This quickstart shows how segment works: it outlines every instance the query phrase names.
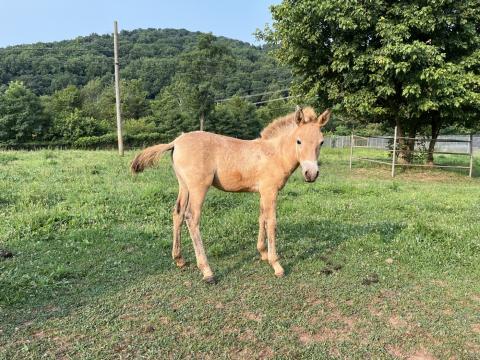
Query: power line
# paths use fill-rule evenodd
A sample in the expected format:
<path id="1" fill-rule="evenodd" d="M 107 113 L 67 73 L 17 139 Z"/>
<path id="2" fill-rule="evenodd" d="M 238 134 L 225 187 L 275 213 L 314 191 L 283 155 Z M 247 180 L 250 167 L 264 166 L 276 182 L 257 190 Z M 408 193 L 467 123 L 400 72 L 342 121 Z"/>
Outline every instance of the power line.
<path id="1" fill-rule="evenodd" d="M 288 96 L 271 99 L 255 102 L 251 102 L 251 104 L 256 105 L 263 104 L 271 102 L 279 101 L 294 98 L 298 98 L 303 96 L 301 95 L 290 95 Z M 311 100 L 319 97 L 318 95 L 314 95 L 307 98 L 305 99 Z M 225 101 L 230 100 L 234 98 L 233 96 L 232 98 L 226 99 L 223 100 Z"/>
<path id="2" fill-rule="evenodd" d="M 283 100 L 293 98 L 297 98 L 302 96 L 300 95 L 293 95 L 289 96 L 283 97 L 272 99 L 257 102 L 253 102 L 252 104 L 257 105 L 271 102 Z"/>
<path id="3" fill-rule="evenodd" d="M 227 101 L 232 99 L 233 98 L 239 98 L 243 99 L 247 98 L 260 96 L 270 94 L 276 93 L 284 91 L 289 91 L 288 87 L 284 89 L 281 89 L 273 91 L 271 91 L 260 93 L 253 94 L 242 96 L 233 96 L 233 97 L 216 100 L 214 100 L 218 103 Z"/>

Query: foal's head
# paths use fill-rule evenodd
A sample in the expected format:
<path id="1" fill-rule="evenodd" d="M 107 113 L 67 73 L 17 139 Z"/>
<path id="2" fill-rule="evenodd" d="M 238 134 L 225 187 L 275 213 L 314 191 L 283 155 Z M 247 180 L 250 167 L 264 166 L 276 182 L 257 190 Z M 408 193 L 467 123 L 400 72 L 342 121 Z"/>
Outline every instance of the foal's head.
<path id="1" fill-rule="evenodd" d="M 297 159 L 302 169 L 302 173 L 306 182 L 314 182 L 318 176 L 319 172 L 318 165 L 318 160 L 319 152 L 324 140 L 321 129 L 329 120 L 331 111 L 328 109 L 319 116 L 312 116 L 306 117 L 302 109 L 298 108 L 295 114 L 295 119 L 297 126 L 294 132 L 294 138 L 296 142 L 296 153 Z"/>

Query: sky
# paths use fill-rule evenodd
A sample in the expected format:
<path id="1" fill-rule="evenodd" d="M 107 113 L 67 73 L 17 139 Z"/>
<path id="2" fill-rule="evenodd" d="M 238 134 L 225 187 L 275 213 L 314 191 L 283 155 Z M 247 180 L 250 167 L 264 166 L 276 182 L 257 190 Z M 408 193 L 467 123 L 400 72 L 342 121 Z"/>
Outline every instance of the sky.
<path id="1" fill-rule="evenodd" d="M 0 47 L 13 45 L 55 41 L 69 39 L 94 33 L 104 34 L 113 32 L 113 20 L 118 20 L 120 30 L 132 30 L 138 28 L 184 28 L 191 31 L 211 32 L 215 35 L 219 35 L 252 43 L 257 43 L 252 33 L 258 28 L 263 29 L 266 23 L 271 23 L 269 6 L 280 1 L 276 0 L 134 0 L 75 0 L 0 0 Z"/>

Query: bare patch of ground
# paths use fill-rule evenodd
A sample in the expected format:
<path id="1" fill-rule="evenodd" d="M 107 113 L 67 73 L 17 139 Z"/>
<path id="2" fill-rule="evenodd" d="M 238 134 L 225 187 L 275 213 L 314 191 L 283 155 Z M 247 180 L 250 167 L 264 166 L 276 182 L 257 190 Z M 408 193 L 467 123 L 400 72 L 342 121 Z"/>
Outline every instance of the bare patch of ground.
<path id="1" fill-rule="evenodd" d="M 238 336 L 238 338 L 240 341 L 252 343 L 252 342 L 256 341 L 256 337 L 251 329 L 246 329 L 245 331 L 241 332 Z"/>
<path id="2" fill-rule="evenodd" d="M 389 317 L 389 324 L 394 328 L 404 328 L 408 326 L 408 325 L 407 321 L 406 321 L 397 315 L 396 315 Z"/>
<path id="3" fill-rule="evenodd" d="M 268 359 L 273 358 L 274 354 L 273 350 L 269 347 L 265 347 L 265 348 L 261 350 L 258 356 L 259 359 Z"/>
<path id="4" fill-rule="evenodd" d="M 400 347 L 392 345 L 387 345 L 385 348 L 390 355 L 396 358 L 404 358 L 405 356 L 402 349 Z"/>
<path id="5" fill-rule="evenodd" d="M 424 349 L 420 349 L 418 350 L 407 358 L 409 360 L 436 360 L 437 358 L 435 357 L 426 350 Z"/>
<path id="6" fill-rule="evenodd" d="M 425 171 L 408 169 L 406 171 L 402 170 L 396 172 L 395 178 L 405 180 L 410 180 L 422 182 L 450 182 L 454 179 L 457 180 L 461 178 L 458 173 L 434 170 Z M 374 168 L 355 168 L 352 172 L 352 177 L 364 179 L 366 177 L 370 179 L 374 173 L 376 178 L 388 180 L 391 179 L 391 169 L 387 167 L 376 167 Z M 465 181 L 469 181 L 469 178 L 465 177 Z"/>
<path id="7" fill-rule="evenodd" d="M 358 321 L 357 317 L 353 315 L 343 315 L 338 309 L 335 304 L 329 301 L 324 301 L 324 307 L 321 311 L 320 316 L 311 318 L 309 322 L 311 326 L 315 326 L 319 330 L 312 333 L 299 326 L 292 327 L 292 331 L 296 334 L 300 343 L 306 345 L 317 342 L 336 341 L 344 341 L 352 334 Z"/>
<path id="8" fill-rule="evenodd" d="M 262 321 L 263 315 L 250 312 L 245 312 L 244 315 L 244 317 L 248 319 L 253 321 L 260 322 Z"/>

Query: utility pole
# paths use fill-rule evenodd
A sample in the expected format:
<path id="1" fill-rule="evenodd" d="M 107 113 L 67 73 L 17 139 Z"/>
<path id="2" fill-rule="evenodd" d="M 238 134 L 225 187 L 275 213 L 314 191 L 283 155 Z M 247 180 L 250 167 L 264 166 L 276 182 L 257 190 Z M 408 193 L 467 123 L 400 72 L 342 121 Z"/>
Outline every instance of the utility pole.
<path id="1" fill-rule="evenodd" d="M 118 26 L 117 21 L 114 21 L 114 58 L 115 80 L 115 85 L 116 107 L 117 131 L 118 145 L 118 149 L 120 156 L 124 155 L 123 143 L 122 128 L 121 108 L 120 97 L 120 83 L 119 85 L 120 79 L 119 70 L 118 47 Z"/>
<path id="2" fill-rule="evenodd" d="M 204 127 L 204 113 L 202 112 L 200 116 L 200 131 L 203 131 Z"/>

